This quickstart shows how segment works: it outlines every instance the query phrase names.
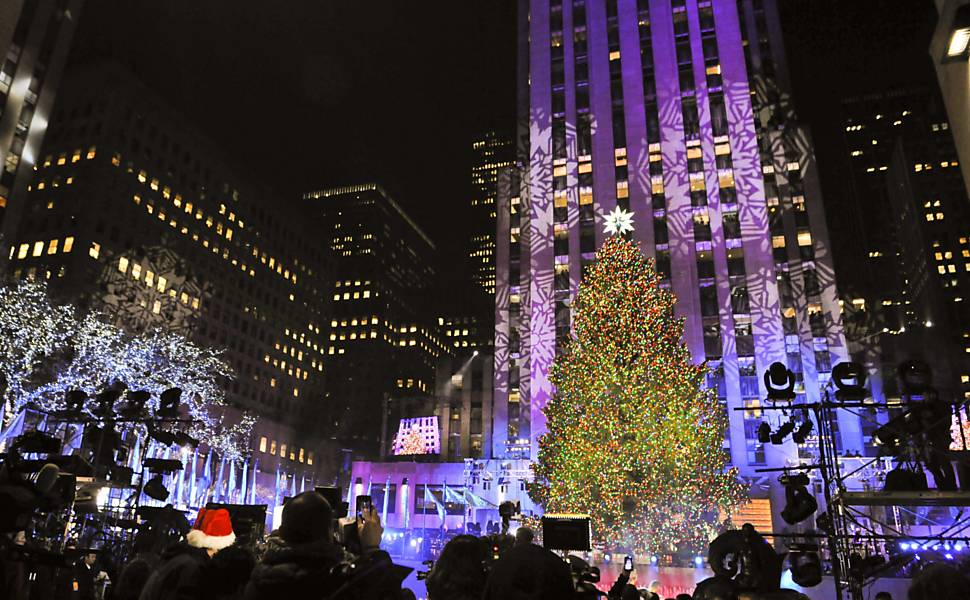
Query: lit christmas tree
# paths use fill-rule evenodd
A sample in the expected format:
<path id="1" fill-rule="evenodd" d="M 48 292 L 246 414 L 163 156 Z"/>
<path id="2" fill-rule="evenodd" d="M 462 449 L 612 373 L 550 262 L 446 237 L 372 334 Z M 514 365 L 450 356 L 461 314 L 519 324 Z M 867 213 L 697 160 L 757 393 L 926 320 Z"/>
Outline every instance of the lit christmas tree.
<path id="1" fill-rule="evenodd" d="M 394 454 L 399 455 L 414 455 L 426 453 L 424 440 L 419 430 L 413 427 L 409 427 L 396 435 L 394 444 L 395 450 Z"/>
<path id="2" fill-rule="evenodd" d="M 711 390 L 704 389 L 706 366 L 692 364 L 689 349 L 683 344 L 684 323 L 674 315 L 675 296 L 663 287 L 651 261 L 643 257 L 636 245 L 615 234 L 599 249 L 596 262 L 585 275 L 576 302 L 573 339 L 555 362 L 550 376 L 557 393 L 545 408 L 548 432 L 540 438 L 531 496 L 548 512 L 586 513 L 592 516 L 594 538 L 609 547 L 659 554 L 702 551 L 734 510 L 745 501 L 745 490 L 734 469 L 726 469 L 722 447 L 727 420 Z M 632 228 L 619 223 L 614 229 L 619 235 Z"/>

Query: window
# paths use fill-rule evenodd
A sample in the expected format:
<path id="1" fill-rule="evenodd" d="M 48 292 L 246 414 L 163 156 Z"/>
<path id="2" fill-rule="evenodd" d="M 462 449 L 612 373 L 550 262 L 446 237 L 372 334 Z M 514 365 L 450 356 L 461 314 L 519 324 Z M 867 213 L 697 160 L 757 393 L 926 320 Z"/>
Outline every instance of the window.
<path id="1" fill-rule="evenodd" d="M 74 240 L 74 236 L 70 236 L 65 239 L 63 249 L 63 253 L 67 253 L 71 252 L 73 246 Z"/>
<path id="2" fill-rule="evenodd" d="M 98 259 L 100 252 L 100 244 L 93 241 L 89 250 L 89 255 L 91 258 Z"/>
<path id="3" fill-rule="evenodd" d="M 261 436 L 259 444 L 259 451 L 265 453 L 267 450 L 267 439 L 265 436 Z"/>
<path id="4" fill-rule="evenodd" d="M 269 453 L 272 455 L 276 455 L 277 445 L 277 443 L 275 439 L 271 441 Z"/>
<path id="5" fill-rule="evenodd" d="M 279 456 L 283 458 L 286 458 L 286 452 L 287 446 L 284 442 L 280 444 L 280 449 Z"/>

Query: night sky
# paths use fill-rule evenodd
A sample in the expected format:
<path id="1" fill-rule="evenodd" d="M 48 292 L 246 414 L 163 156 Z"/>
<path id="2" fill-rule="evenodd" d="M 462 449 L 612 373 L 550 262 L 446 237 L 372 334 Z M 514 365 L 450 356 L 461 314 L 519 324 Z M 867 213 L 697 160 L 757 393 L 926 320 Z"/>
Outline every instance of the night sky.
<path id="1" fill-rule="evenodd" d="M 441 246 L 444 255 L 463 247 L 470 190 L 470 146 L 475 136 L 490 128 L 512 129 L 515 109 L 515 0 L 464 1 L 312 0 L 261 2 L 230 0 L 88 0 L 83 10 L 71 60 L 78 63 L 110 57 L 126 65 L 219 144 L 258 180 L 294 198 L 311 189 L 370 181 L 380 181 Z"/>
<path id="2" fill-rule="evenodd" d="M 373 180 L 383 183 L 438 243 L 453 272 L 462 266 L 452 259 L 465 243 L 469 191 L 470 141 L 489 128 L 512 129 L 515 107 L 515 0 L 448 1 L 440 0 L 288 0 L 278 3 L 199 0 L 88 0 L 83 12 L 72 59 L 78 63 L 108 57 L 124 63 L 240 161 L 254 177 L 293 198 L 309 189 Z M 814 133 L 825 196 L 832 202 L 840 197 L 838 101 L 849 94 L 905 83 L 936 83 L 926 48 L 936 15 L 932 0 L 781 0 L 780 5 L 797 109 Z"/>

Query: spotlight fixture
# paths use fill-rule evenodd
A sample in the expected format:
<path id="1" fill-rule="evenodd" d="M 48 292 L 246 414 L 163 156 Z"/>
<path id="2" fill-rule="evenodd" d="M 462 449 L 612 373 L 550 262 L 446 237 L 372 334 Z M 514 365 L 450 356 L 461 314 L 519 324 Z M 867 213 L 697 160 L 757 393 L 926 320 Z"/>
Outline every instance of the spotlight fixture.
<path id="1" fill-rule="evenodd" d="M 61 446 L 61 440 L 44 432 L 34 430 L 15 438 L 13 446 L 23 453 L 54 454 L 59 453 Z"/>
<path id="2" fill-rule="evenodd" d="M 793 548 L 788 557 L 792 575 L 792 581 L 799 586 L 804 588 L 817 586 L 822 580 L 822 567 L 817 545 L 813 544 L 800 545 L 797 549 Z"/>
<path id="3" fill-rule="evenodd" d="M 903 391 L 906 396 L 922 396 L 925 392 L 931 388 L 933 380 L 932 370 L 926 362 L 919 360 L 909 360 L 900 364 L 897 369 L 897 375 Z"/>
<path id="4" fill-rule="evenodd" d="M 758 441 L 763 444 L 769 443 L 771 434 L 771 428 L 769 424 L 764 420 L 759 426 L 757 431 Z"/>
<path id="5" fill-rule="evenodd" d="M 161 501 L 165 501 L 169 495 L 169 491 L 165 488 L 162 477 L 161 475 L 156 475 L 146 483 L 143 488 L 143 493 L 156 500 Z"/>
<path id="6" fill-rule="evenodd" d="M 164 445 L 169 446 L 176 444 L 176 435 L 172 432 L 156 428 L 152 423 L 148 423 L 148 433 L 151 438 Z"/>
<path id="7" fill-rule="evenodd" d="M 768 400 L 775 401 L 792 401 L 795 397 L 794 389 L 796 380 L 794 373 L 781 362 L 776 362 L 771 364 L 764 374 L 764 382 L 768 392 Z"/>
<path id="8" fill-rule="evenodd" d="M 785 487 L 786 505 L 781 512 L 781 516 L 786 523 L 793 525 L 805 520 L 813 514 L 818 508 L 817 500 L 807 491 L 806 487 L 809 483 L 808 476 L 804 473 L 782 475 L 778 481 Z"/>
<path id="9" fill-rule="evenodd" d="M 84 403 L 88 397 L 87 393 L 81 390 L 75 389 L 66 392 L 65 399 L 65 415 L 69 416 L 78 417 L 80 416 L 84 406 Z"/>
<path id="10" fill-rule="evenodd" d="M 121 408 L 120 413 L 124 418 L 137 418 L 143 415 L 145 406 L 150 398 L 150 393 L 144 390 L 136 391 L 129 390 L 126 394 L 127 401 L 125 406 Z"/>
<path id="11" fill-rule="evenodd" d="M 175 387 L 164 391 L 160 396 L 158 409 L 156 411 L 156 416 L 160 418 L 173 419 L 177 418 L 179 415 L 180 400 L 182 392 L 180 388 Z"/>
<path id="12" fill-rule="evenodd" d="M 183 447 L 188 447 L 192 449 L 197 448 L 200 442 L 199 440 L 183 432 L 174 432 L 175 443 Z"/>
<path id="13" fill-rule="evenodd" d="M 780 426 L 778 430 L 770 435 L 770 442 L 775 445 L 780 445 L 784 443 L 784 439 L 795 430 L 796 425 L 794 421 L 790 420 Z"/>
<path id="14" fill-rule="evenodd" d="M 831 379 L 835 384 L 837 389 L 835 395 L 837 400 L 841 402 L 854 401 L 861 401 L 869 394 L 864 387 L 867 379 L 867 374 L 863 365 L 855 362 L 842 362 L 834 366 L 831 375 Z"/>
<path id="15" fill-rule="evenodd" d="M 121 395 L 121 391 L 119 390 L 109 388 L 99 393 L 95 398 L 97 406 L 92 412 L 96 416 L 104 418 L 109 417 L 113 412 L 113 406 L 115 402 Z"/>
<path id="16" fill-rule="evenodd" d="M 808 418 L 806 418 L 792 435 L 793 441 L 797 444 L 804 444 L 812 431 L 814 426 L 812 421 Z"/>
<path id="17" fill-rule="evenodd" d="M 174 459 L 147 458 L 143 462 L 143 467 L 158 473 L 171 473 L 179 471 L 183 469 L 181 461 Z"/>

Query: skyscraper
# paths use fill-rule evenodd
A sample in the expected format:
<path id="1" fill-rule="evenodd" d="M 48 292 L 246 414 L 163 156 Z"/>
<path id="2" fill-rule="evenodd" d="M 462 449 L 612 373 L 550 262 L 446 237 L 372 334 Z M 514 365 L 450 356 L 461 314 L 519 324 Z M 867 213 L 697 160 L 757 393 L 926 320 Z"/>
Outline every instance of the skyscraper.
<path id="1" fill-rule="evenodd" d="M 512 165 L 513 155 L 513 147 L 512 140 L 491 131 L 472 143 L 473 159 L 471 174 L 472 178 L 472 194 L 471 203 L 474 217 L 472 221 L 474 226 L 470 241 L 469 254 L 474 282 L 491 297 L 495 291 L 495 262 L 494 251 L 495 247 L 496 199 L 498 175 L 499 171 Z"/>
<path id="2" fill-rule="evenodd" d="M 271 469 L 275 458 L 297 468 L 312 462 L 326 406 L 324 384 L 327 349 L 330 263 L 326 249 L 315 244 L 316 230 L 308 218 L 271 192 L 246 179 L 212 142 L 130 73 L 117 65 L 99 64 L 73 70 L 66 79 L 24 200 L 23 217 L 11 239 L 7 277 L 49 280 L 52 293 L 85 309 L 97 309 L 119 325 L 136 332 L 157 327 L 179 331 L 204 347 L 220 349 L 236 375 L 226 388 L 227 401 L 282 426 L 260 443 L 262 465 Z"/>
<path id="3" fill-rule="evenodd" d="M 332 290 L 333 315 L 331 319 L 328 355 L 341 375 L 333 380 L 329 388 L 330 397 L 342 413 L 333 417 L 340 425 L 340 435 L 349 443 L 370 455 L 376 455 L 380 433 L 380 412 L 385 398 L 432 394 L 436 359 L 446 351 L 429 298 L 434 275 L 433 260 L 436 246 L 381 186 L 368 183 L 309 192 L 304 196 L 324 218 L 329 248 L 335 259 L 335 275 Z"/>
<path id="4" fill-rule="evenodd" d="M 61 74 L 64 67 L 84 0 L 9 0 L 0 7 L 0 49 L 3 53 L 3 61 L 0 67 L 0 191 L 0 213 L 5 219 L 9 209 L 15 220 L 19 208 L 14 201 L 24 193 L 31 177 L 50 118 Z"/>
<path id="5" fill-rule="evenodd" d="M 605 237 L 604 218 L 613 211 L 632 213 L 633 235 L 678 298 L 678 311 L 687 321 L 685 340 L 697 362 L 707 361 L 711 369 L 709 381 L 727 411 L 730 425 L 726 447 L 743 474 L 753 476 L 756 466 L 782 464 L 798 457 L 794 444 L 759 444 L 756 429 L 765 417 L 758 408 L 767 394 L 761 376 L 772 362 L 783 362 L 796 374 L 798 399 L 818 400 L 834 364 L 847 358 L 811 139 L 794 115 L 776 6 L 771 0 L 528 0 L 528 30 L 519 32 L 529 83 L 526 107 L 524 173 L 507 175 L 500 182 L 496 296 L 495 449 L 511 457 L 535 457 L 537 440 L 545 428 L 543 408 L 553 394 L 548 376 L 552 361 L 570 335 L 572 304 L 584 269 Z M 839 421 L 842 449 L 862 451 L 863 441 L 857 418 L 841 414 Z"/>
<path id="6" fill-rule="evenodd" d="M 870 92 L 845 99 L 842 104 L 843 148 L 841 163 L 847 176 L 843 179 L 842 200 L 829 208 L 828 215 L 833 233 L 833 256 L 845 314 L 846 337 L 857 360 L 870 365 L 873 396 L 879 400 L 898 397 L 895 372 L 898 363 L 913 358 L 929 359 L 936 369 L 935 385 L 947 394 L 962 395 L 960 378 L 969 377 L 964 357 L 970 331 L 964 297 L 970 281 L 970 246 L 966 226 L 970 210 L 948 119 L 936 86 L 916 86 Z"/>

